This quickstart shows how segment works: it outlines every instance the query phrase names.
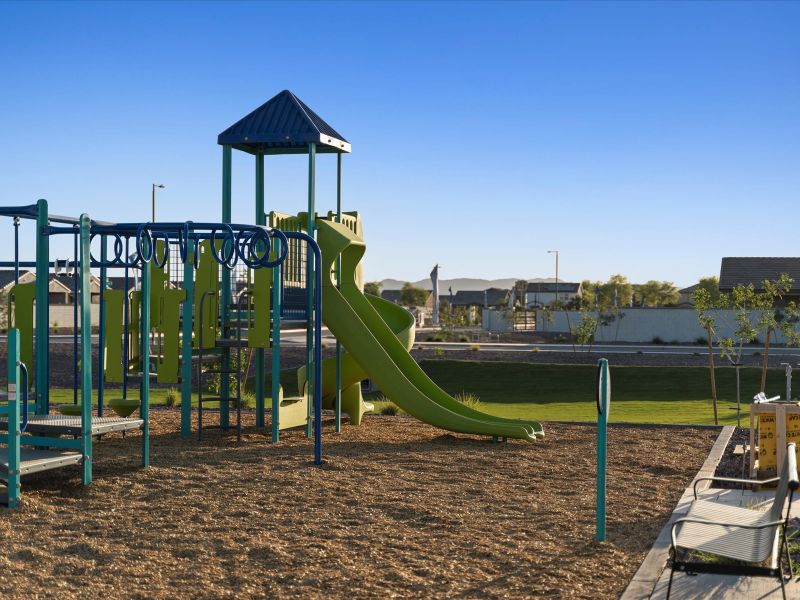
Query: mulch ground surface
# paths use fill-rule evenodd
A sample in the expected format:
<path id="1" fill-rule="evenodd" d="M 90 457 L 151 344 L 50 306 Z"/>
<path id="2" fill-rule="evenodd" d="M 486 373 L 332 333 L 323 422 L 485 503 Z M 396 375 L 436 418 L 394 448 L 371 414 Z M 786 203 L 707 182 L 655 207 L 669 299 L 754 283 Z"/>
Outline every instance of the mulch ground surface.
<path id="1" fill-rule="evenodd" d="M 109 435 L 96 445 L 94 484 L 82 487 L 77 467 L 33 475 L 23 481 L 23 507 L 0 513 L 0 597 L 119 598 L 335 597 L 614 598 L 625 588 L 686 486 L 702 464 L 718 432 L 712 429 L 611 426 L 609 436 L 608 543 L 594 542 L 594 427 L 546 423 L 547 440 L 534 444 L 517 441 L 497 445 L 476 437 L 453 435 L 404 417 L 370 417 L 359 427 L 345 426 L 341 435 L 325 430 L 325 466 L 313 467 L 311 443 L 298 431 L 284 432 L 282 442 L 270 445 L 263 433 L 249 428 L 241 444 L 219 430 L 209 431 L 202 442 L 177 436 L 178 413 L 170 410 L 152 410 L 152 468 L 138 469 L 141 435 Z"/>

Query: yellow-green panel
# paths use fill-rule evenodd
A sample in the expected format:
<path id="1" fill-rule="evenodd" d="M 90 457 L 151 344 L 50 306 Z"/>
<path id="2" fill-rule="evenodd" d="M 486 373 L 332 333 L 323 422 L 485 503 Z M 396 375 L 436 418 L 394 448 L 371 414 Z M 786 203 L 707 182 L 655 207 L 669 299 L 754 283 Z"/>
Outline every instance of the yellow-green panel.
<path id="1" fill-rule="evenodd" d="M 202 337 L 204 349 L 213 348 L 217 339 L 218 329 L 218 323 L 217 319 L 219 302 L 218 296 L 219 292 L 219 265 L 214 258 L 211 249 L 210 240 L 203 240 L 198 246 L 198 266 L 195 276 L 194 307 L 194 321 L 193 325 L 194 337 L 194 347 L 198 347 L 201 338 L 200 323 L 200 305 L 203 304 L 203 312 L 202 316 L 203 326 Z M 218 251 L 222 243 L 219 239 L 216 243 Z M 203 296 L 210 292 L 214 295 L 207 295 L 203 302 Z"/>
<path id="2" fill-rule="evenodd" d="M 252 348 L 269 348 L 271 318 L 270 311 L 270 303 L 271 285 L 273 276 L 272 269 L 260 268 L 253 272 L 253 283 L 250 288 L 250 293 L 252 301 L 253 321 L 248 331 L 248 346 Z"/>
<path id="3" fill-rule="evenodd" d="M 136 365 L 135 371 L 138 371 L 138 366 L 140 350 L 140 318 L 141 296 L 141 291 L 133 291 L 130 295 L 129 324 L 128 330 L 129 338 L 129 361 L 128 368 L 130 369 L 132 365 Z"/>
<path id="4" fill-rule="evenodd" d="M 187 297 L 184 289 L 169 289 L 163 291 L 162 320 L 161 328 L 162 338 L 162 353 L 158 361 L 157 368 L 158 383 L 178 383 L 179 377 L 179 364 L 180 342 L 179 338 L 180 322 L 180 307 Z"/>
<path id="5" fill-rule="evenodd" d="M 125 293 L 121 290 L 108 289 L 104 291 L 105 335 L 104 342 L 105 346 L 103 350 L 105 354 L 104 364 L 105 370 L 104 381 L 112 383 L 122 383 L 123 378 L 122 355 L 123 322 L 124 318 L 123 312 Z"/>
<path id="6" fill-rule="evenodd" d="M 148 264 L 151 274 L 150 302 L 151 312 L 151 329 L 161 332 L 162 318 L 162 300 L 164 292 L 166 288 L 168 277 L 168 261 L 161 270 L 156 266 L 154 261 L 150 261 Z M 162 240 L 157 240 L 155 244 L 156 250 L 156 255 L 160 259 L 163 255 L 165 242 Z"/>
<path id="7" fill-rule="evenodd" d="M 9 297 L 9 314 L 14 316 L 10 325 L 20 331 L 20 359 L 28 368 L 33 373 L 33 345 L 34 323 L 34 307 L 36 287 L 35 282 L 25 284 L 17 284 L 12 287 Z M 33 378 L 29 379 L 29 387 L 33 382 Z"/>

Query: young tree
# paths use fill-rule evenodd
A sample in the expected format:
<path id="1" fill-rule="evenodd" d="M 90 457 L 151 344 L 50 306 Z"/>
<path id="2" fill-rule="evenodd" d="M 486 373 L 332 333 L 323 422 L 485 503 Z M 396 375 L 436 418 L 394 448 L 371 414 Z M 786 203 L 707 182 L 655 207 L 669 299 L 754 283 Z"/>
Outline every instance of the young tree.
<path id="1" fill-rule="evenodd" d="M 672 282 L 651 280 L 643 284 L 638 286 L 637 293 L 637 301 L 644 306 L 655 307 L 675 304 L 681 295 Z"/>
<path id="2" fill-rule="evenodd" d="M 618 308 L 630 305 L 633 297 L 633 286 L 625 276 L 617 274 L 610 277 L 608 281 L 595 283 L 593 289 L 597 295 L 597 300 L 600 310 L 607 310 L 613 308 Z"/>
<path id="3" fill-rule="evenodd" d="M 528 281 L 524 280 L 517 280 L 514 284 L 512 291 L 515 297 L 515 305 L 524 307 L 526 303 L 526 296 L 528 285 Z"/>
<path id="4" fill-rule="evenodd" d="M 404 306 L 408 307 L 423 306 L 431 293 L 428 291 L 414 286 L 410 283 L 406 282 L 401 289 L 401 302 Z"/>
<path id="5" fill-rule="evenodd" d="M 364 285 L 364 293 L 369 294 L 375 296 L 380 296 L 381 290 L 381 282 L 375 281 L 370 282 L 366 282 Z"/>
<path id="6" fill-rule="evenodd" d="M 698 289 L 703 289 L 707 290 L 710 296 L 710 300 L 713 302 L 718 302 L 720 297 L 719 280 L 716 276 L 711 276 L 709 277 L 701 278 L 698 283 Z"/>

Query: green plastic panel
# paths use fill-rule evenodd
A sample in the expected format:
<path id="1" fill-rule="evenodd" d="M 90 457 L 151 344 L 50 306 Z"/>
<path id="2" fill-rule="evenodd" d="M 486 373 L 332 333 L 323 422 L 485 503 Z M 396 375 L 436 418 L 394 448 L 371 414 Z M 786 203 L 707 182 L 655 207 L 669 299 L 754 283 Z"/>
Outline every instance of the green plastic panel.
<path id="1" fill-rule="evenodd" d="M 128 369 L 134 366 L 133 371 L 139 371 L 138 365 L 140 354 L 140 319 L 141 297 L 141 291 L 133 291 L 130 295 L 129 324 L 128 330 L 129 334 L 129 360 Z"/>
<path id="2" fill-rule="evenodd" d="M 36 286 L 34 282 L 26 284 L 18 284 L 12 287 L 9 297 L 9 314 L 14 315 L 10 326 L 19 330 L 20 340 L 20 359 L 28 368 L 33 373 L 34 304 L 36 295 Z M 33 378 L 29 378 L 29 386 L 33 384 Z"/>
<path id="3" fill-rule="evenodd" d="M 186 291 L 182 289 L 167 289 L 162 292 L 162 321 L 160 330 L 162 334 L 162 353 L 157 364 L 157 375 L 158 383 L 179 383 L 179 367 L 180 341 L 179 337 L 180 325 L 180 307 L 186 296 Z"/>
<path id="4" fill-rule="evenodd" d="M 163 302 L 162 302 L 168 279 L 168 262 L 162 269 L 156 266 L 154 261 L 150 261 L 148 264 L 151 274 L 150 307 L 151 305 L 151 329 L 162 333 L 162 314 Z M 163 256 L 164 248 L 164 240 L 157 240 L 155 245 L 156 249 L 156 255 L 159 259 Z"/>
<path id="5" fill-rule="evenodd" d="M 124 306 L 125 293 L 121 290 L 106 289 L 104 293 L 104 306 L 105 330 L 104 365 L 105 369 L 104 381 L 112 383 L 122 383 L 123 378 L 122 357 Z"/>
<path id="6" fill-rule="evenodd" d="M 272 269 L 260 268 L 253 271 L 253 281 L 250 291 L 252 301 L 253 321 L 248 332 L 248 346 L 252 348 L 268 348 L 270 341 L 270 300 L 272 277 Z"/>
<path id="7" fill-rule="evenodd" d="M 200 340 L 200 306 L 203 296 L 210 293 L 203 302 L 203 330 L 202 335 L 203 349 L 214 348 L 218 334 L 218 320 L 219 266 L 211 252 L 210 240 L 204 240 L 198 245 L 199 259 L 195 277 L 194 310 L 194 346 L 198 348 Z M 221 247 L 221 241 L 217 241 L 217 248 Z"/>

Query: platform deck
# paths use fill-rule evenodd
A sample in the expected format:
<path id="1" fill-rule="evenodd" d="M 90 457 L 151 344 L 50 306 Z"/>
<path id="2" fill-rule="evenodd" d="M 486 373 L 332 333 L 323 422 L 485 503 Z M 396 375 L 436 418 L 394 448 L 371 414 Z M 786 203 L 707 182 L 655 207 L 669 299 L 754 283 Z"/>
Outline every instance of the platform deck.
<path id="1" fill-rule="evenodd" d="M 82 453 L 27 448 L 23 447 L 20 451 L 21 462 L 20 463 L 20 475 L 26 475 L 42 471 L 63 467 L 80 463 L 82 459 Z M 8 451 L 7 446 L 0 449 L 0 478 L 5 479 L 8 475 L 9 468 Z"/>
<path id="2" fill-rule="evenodd" d="M 26 433 L 40 434 L 81 435 L 81 418 L 73 415 L 52 415 L 36 415 L 29 418 Z M 143 419 L 133 418 L 109 417 L 102 417 L 92 416 L 91 435 L 99 435 L 114 432 L 140 429 L 144 423 Z M 7 430 L 7 420 L 0 420 L 0 430 Z"/>

